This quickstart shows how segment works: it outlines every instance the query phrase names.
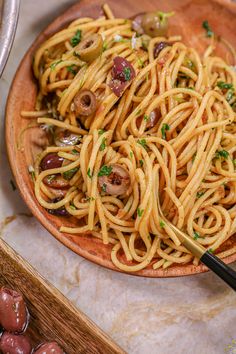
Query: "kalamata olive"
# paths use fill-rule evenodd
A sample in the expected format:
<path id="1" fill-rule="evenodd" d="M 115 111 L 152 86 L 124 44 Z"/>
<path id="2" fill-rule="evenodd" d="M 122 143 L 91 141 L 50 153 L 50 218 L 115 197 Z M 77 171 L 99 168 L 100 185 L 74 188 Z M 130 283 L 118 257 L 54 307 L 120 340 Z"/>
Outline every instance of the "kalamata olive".
<path id="1" fill-rule="evenodd" d="M 132 24 L 132 29 L 137 33 L 140 35 L 144 34 L 144 31 L 142 25 L 142 20 L 144 13 L 141 13 L 133 17 Z"/>
<path id="2" fill-rule="evenodd" d="M 88 116 L 95 113 L 97 104 L 96 98 L 93 92 L 89 90 L 85 89 L 80 91 L 79 92 L 76 96 L 75 95 L 74 102 L 75 110 L 77 115 L 86 116 Z"/>
<path id="3" fill-rule="evenodd" d="M 136 123 L 138 128 L 139 128 L 143 119 L 145 119 L 147 123 L 146 124 L 146 128 L 149 129 L 154 127 L 157 123 L 160 117 L 160 110 L 158 109 L 156 109 L 152 111 L 149 116 L 141 116 L 138 118 Z"/>
<path id="4" fill-rule="evenodd" d="M 171 44 L 169 44 L 166 42 L 161 42 L 157 43 L 154 47 L 154 52 L 153 50 L 154 58 L 157 58 L 160 52 L 166 47 L 170 45 Z"/>
<path id="5" fill-rule="evenodd" d="M 39 346 L 34 353 L 35 354 L 63 354 L 64 352 L 60 346 L 55 342 L 51 342 L 49 343 L 45 343 Z"/>
<path id="6" fill-rule="evenodd" d="M 101 35 L 97 33 L 94 33 L 82 41 L 80 43 L 77 48 L 77 52 L 81 60 L 86 62 L 90 62 L 94 60 L 99 57 L 102 52 L 103 48 L 103 40 Z"/>
<path id="7" fill-rule="evenodd" d="M 64 146 L 71 145 L 75 145 L 79 144 L 81 137 L 81 136 L 71 132 L 71 131 L 63 129 L 58 127 L 59 128 L 56 128 L 54 136 L 54 141 L 55 145 L 59 147 Z"/>
<path id="8" fill-rule="evenodd" d="M 27 325 L 28 319 L 28 312 L 23 298 L 21 294 L 13 290 L 3 287 L 0 291 L 0 323 L 3 328 L 7 331 L 17 333 L 23 332 Z"/>
<path id="9" fill-rule="evenodd" d="M 50 175 L 43 178 L 43 182 L 49 187 L 57 189 L 64 189 L 69 187 L 69 181 L 64 178 L 59 174 L 54 174 L 56 175 Z"/>
<path id="10" fill-rule="evenodd" d="M 142 22 L 141 24 L 143 28 L 145 34 L 147 34 L 152 37 L 166 36 L 167 35 L 168 23 L 168 17 L 172 16 L 174 14 L 173 13 L 153 12 L 149 12 L 151 13 L 146 13 L 142 18 Z"/>
<path id="11" fill-rule="evenodd" d="M 110 81 L 109 86 L 117 97 L 120 97 L 124 90 L 127 86 L 127 82 L 130 82 L 135 76 L 135 71 L 131 63 L 124 58 L 119 56 L 114 58 L 114 65 L 111 72 L 112 78 L 111 83 Z"/>
<path id="12" fill-rule="evenodd" d="M 61 157 L 56 153 L 49 153 L 43 158 L 40 164 L 41 169 L 44 170 L 56 168 L 60 168 L 62 165 L 64 159 Z"/>
<path id="13" fill-rule="evenodd" d="M 29 340 L 27 336 L 23 335 L 16 335 L 8 332 L 4 332 L 0 340 L 0 352 L 3 354 L 31 354 L 32 350 L 32 348 Z"/>
<path id="14" fill-rule="evenodd" d="M 121 82 L 125 82 L 130 81 L 135 77 L 135 71 L 131 63 L 124 58 L 119 56 L 118 56 L 113 59 L 114 64 L 112 68 L 111 74 L 113 79 L 120 80 Z"/>
<path id="15" fill-rule="evenodd" d="M 130 176 L 128 172 L 125 168 L 118 164 L 112 164 L 107 167 L 110 168 L 110 174 L 106 173 L 106 175 L 100 175 L 98 178 L 98 182 L 101 189 L 104 192 L 111 195 L 120 195 L 125 194 L 130 186 Z M 109 169 L 106 170 L 109 171 Z"/>
<path id="16" fill-rule="evenodd" d="M 50 215 L 63 216 L 68 216 L 69 214 L 63 205 L 62 207 L 55 209 L 47 209 L 48 213 L 52 214 Z M 58 198 L 55 198 L 50 202 L 55 203 L 59 201 L 63 199 L 60 197 L 56 197 Z"/>

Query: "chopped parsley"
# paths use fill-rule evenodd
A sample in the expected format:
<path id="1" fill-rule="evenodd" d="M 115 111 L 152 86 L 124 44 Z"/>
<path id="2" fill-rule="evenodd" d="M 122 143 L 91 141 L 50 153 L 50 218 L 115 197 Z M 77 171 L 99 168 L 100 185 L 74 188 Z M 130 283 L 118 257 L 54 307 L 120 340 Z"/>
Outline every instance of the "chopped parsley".
<path id="1" fill-rule="evenodd" d="M 202 191 L 203 192 L 197 192 L 196 196 L 198 199 L 206 193 Z"/>
<path id="2" fill-rule="evenodd" d="M 206 19 L 204 22 L 203 20 L 202 26 L 206 31 L 206 36 L 209 37 L 213 37 L 214 35 L 214 33 L 210 27 L 208 22 Z"/>
<path id="3" fill-rule="evenodd" d="M 136 116 L 140 115 L 141 111 L 141 109 L 140 109 L 136 112 Z"/>
<path id="4" fill-rule="evenodd" d="M 169 131 L 170 130 L 170 126 L 168 124 L 164 123 L 162 126 L 161 131 L 162 135 L 162 139 L 166 140 L 166 131 Z"/>
<path id="5" fill-rule="evenodd" d="M 214 250 L 211 248 L 209 248 L 208 251 L 209 253 L 214 254 Z"/>
<path id="6" fill-rule="evenodd" d="M 165 226 L 165 222 L 162 220 L 161 219 L 159 223 L 161 228 L 164 228 Z"/>
<path id="7" fill-rule="evenodd" d="M 130 151 L 130 157 L 133 158 L 133 153 L 134 152 Z"/>
<path id="8" fill-rule="evenodd" d="M 64 172 L 63 174 L 63 178 L 67 180 L 70 180 L 79 169 L 80 168 L 76 167 L 74 168 Z"/>
<path id="9" fill-rule="evenodd" d="M 50 65 L 51 70 L 55 70 L 56 66 L 63 61 L 61 60 L 59 60 L 55 62 Z"/>
<path id="10" fill-rule="evenodd" d="M 77 30 L 77 32 L 75 34 L 71 39 L 71 43 L 72 47 L 76 47 L 75 46 L 80 43 L 82 34 L 81 30 Z"/>
<path id="11" fill-rule="evenodd" d="M 215 158 L 219 159 L 221 157 L 225 159 L 227 159 L 229 155 L 229 152 L 225 150 L 219 150 L 221 151 L 216 151 L 215 156 Z"/>
<path id="12" fill-rule="evenodd" d="M 146 122 L 151 118 L 149 116 L 145 114 L 143 118 L 145 122 L 146 120 Z"/>
<path id="13" fill-rule="evenodd" d="M 196 239 L 201 238 L 200 234 L 198 232 L 194 231 L 194 240 L 198 240 Z"/>
<path id="14" fill-rule="evenodd" d="M 229 90 L 226 97 L 227 102 L 230 102 L 231 100 L 234 96 L 234 91 L 233 90 Z"/>
<path id="15" fill-rule="evenodd" d="M 129 67 L 125 67 L 123 71 L 124 72 L 125 80 L 125 81 L 129 81 L 131 77 L 131 69 Z"/>
<path id="16" fill-rule="evenodd" d="M 98 177 L 103 176 L 109 176 L 111 174 L 112 170 L 112 166 L 109 166 L 103 165 L 98 174 Z"/>
<path id="17" fill-rule="evenodd" d="M 137 214 L 140 218 L 141 217 L 144 211 L 142 208 L 141 210 L 138 206 L 137 210 Z"/>
<path id="18" fill-rule="evenodd" d="M 102 50 L 104 53 L 105 49 L 106 51 L 108 47 L 108 43 L 104 41 L 103 44 Z"/>
<path id="19" fill-rule="evenodd" d="M 107 131 L 103 129 L 99 129 L 98 132 L 99 136 L 105 133 Z"/>
<path id="20" fill-rule="evenodd" d="M 100 146 L 100 151 L 103 151 L 106 147 L 106 140 L 105 136 L 102 140 L 102 142 Z"/>
<path id="21" fill-rule="evenodd" d="M 93 201 L 96 199 L 93 197 L 86 197 L 86 201 L 90 201 L 88 202 Z"/>
<path id="22" fill-rule="evenodd" d="M 74 69 L 78 67 L 75 65 L 69 65 L 71 66 L 67 66 L 68 73 L 69 72 L 70 72 L 74 75 L 78 74 L 77 73 L 77 71 L 78 70 Z"/>
<path id="23" fill-rule="evenodd" d="M 142 158 L 141 160 L 139 160 L 140 167 L 143 167 L 144 162 L 143 162 Z"/>
<path id="24" fill-rule="evenodd" d="M 104 182 L 101 188 L 103 192 L 107 192 L 106 191 L 107 186 Z"/>
<path id="25" fill-rule="evenodd" d="M 139 144 L 144 148 L 146 149 L 147 148 L 147 144 L 145 139 L 138 139 L 137 142 Z"/>
<path id="26" fill-rule="evenodd" d="M 73 203 L 71 202 L 70 204 L 70 208 L 73 210 L 77 210 L 77 209 Z"/>
<path id="27" fill-rule="evenodd" d="M 144 64 L 144 61 L 140 58 L 138 56 L 138 64 L 140 68 L 143 68 Z"/>
<path id="28" fill-rule="evenodd" d="M 221 89 L 232 89 L 233 88 L 233 84 L 226 83 L 222 81 L 218 81 L 220 82 L 217 82 L 217 86 Z"/>
<path id="29" fill-rule="evenodd" d="M 72 154 L 79 154 L 79 152 L 75 149 L 73 149 L 72 152 Z"/>
<path id="30" fill-rule="evenodd" d="M 91 179 L 92 177 L 90 167 L 87 172 L 88 177 Z"/>
<path id="31" fill-rule="evenodd" d="M 10 183 L 13 191 L 15 191 L 17 189 L 13 180 L 11 179 L 10 178 Z"/>
<path id="32" fill-rule="evenodd" d="M 47 180 L 50 184 L 56 177 L 56 175 L 54 174 L 50 175 L 47 176 Z"/>

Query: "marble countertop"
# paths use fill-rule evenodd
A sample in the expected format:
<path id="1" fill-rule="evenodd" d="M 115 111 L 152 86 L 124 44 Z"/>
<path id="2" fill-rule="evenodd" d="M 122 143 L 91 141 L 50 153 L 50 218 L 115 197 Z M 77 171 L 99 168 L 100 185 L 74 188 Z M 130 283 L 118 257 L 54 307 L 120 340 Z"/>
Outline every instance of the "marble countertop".
<path id="1" fill-rule="evenodd" d="M 236 338 L 236 298 L 234 292 L 224 285 L 214 274 L 210 273 L 180 278 L 162 279 L 148 279 L 125 275 L 110 271 L 89 262 L 78 256 L 54 239 L 38 222 L 27 209 L 17 190 L 13 191 L 10 182 L 12 178 L 7 159 L 4 138 L 4 112 L 7 95 L 15 71 L 23 55 L 38 33 L 61 12 L 76 1 L 70 0 L 40 0 L 40 2 L 31 0 L 22 0 L 18 28 L 13 48 L 3 76 L 0 81 L 0 117 L 1 131 L 0 146 L 1 150 L 0 165 L 0 236 L 5 240 L 66 296 L 129 353 L 134 354 L 156 353 L 161 354 L 181 354 L 185 353 L 198 354 L 208 354 L 235 353 L 233 348 Z"/>

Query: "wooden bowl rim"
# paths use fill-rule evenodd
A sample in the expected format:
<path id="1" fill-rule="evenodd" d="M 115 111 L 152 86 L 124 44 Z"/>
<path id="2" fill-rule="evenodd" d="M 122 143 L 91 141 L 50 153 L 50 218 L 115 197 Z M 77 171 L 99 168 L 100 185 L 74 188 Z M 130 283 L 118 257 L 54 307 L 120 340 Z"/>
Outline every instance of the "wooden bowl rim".
<path id="1" fill-rule="evenodd" d="M 17 87 L 22 75 L 23 68 L 26 62 L 29 61 L 34 51 L 42 41 L 54 32 L 58 30 L 58 27 L 62 27 L 73 20 L 76 16 L 72 14 L 82 10 L 85 2 L 85 0 L 81 0 L 80 2 L 73 5 L 60 15 L 53 20 L 43 31 L 41 31 L 23 57 L 17 69 L 9 91 L 6 107 L 5 120 L 5 134 L 8 157 L 12 171 L 21 195 L 23 199 L 34 215 L 47 230 L 58 240 L 70 249 L 84 258 L 96 264 L 112 270 L 126 274 L 138 276 L 157 278 L 177 277 L 197 274 L 207 272 L 208 268 L 202 264 L 195 266 L 191 264 L 183 265 L 178 265 L 178 264 L 166 269 L 158 269 L 156 270 L 149 268 L 136 272 L 124 272 L 114 266 L 110 259 L 104 259 L 88 252 L 88 250 L 82 248 L 70 239 L 68 235 L 59 232 L 53 224 L 45 216 L 45 211 L 37 202 L 33 194 L 31 194 L 26 182 L 18 169 L 16 155 L 22 153 L 13 146 L 11 138 L 14 136 L 11 124 L 14 120 L 11 113 L 11 105 L 14 100 L 14 93 L 17 92 Z M 236 11 L 236 3 L 231 2 L 230 5 L 228 0 L 214 0 L 217 2 L 226 6 L 227 7 L 232 6 L 233 11 Z M 236 252 L 235 254 L 225 257 L 223 261 L 227 264 L 236 261 Z M 96 2 L 92 0 L 87 0 L 85 6 Z M 100 7 L 100 3 L 96 5 Z M 31 64 L 29 69 L 31 70 Z"/>

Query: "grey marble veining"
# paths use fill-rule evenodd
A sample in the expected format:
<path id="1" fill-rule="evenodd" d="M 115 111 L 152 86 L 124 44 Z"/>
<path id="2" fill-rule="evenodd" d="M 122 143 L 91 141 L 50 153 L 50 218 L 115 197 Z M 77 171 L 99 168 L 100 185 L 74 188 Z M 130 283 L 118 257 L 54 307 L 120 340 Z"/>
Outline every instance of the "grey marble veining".
<path id="1" fill-rule="evenodd" d="M 10 183 L 11 175 L 7 161 L 4 137 L 4 111 L 7 94 L 15 71 L 24 53 L 39 32 L 55 17 L 65 8 L 75 2 L 71 0 L 41 0 L 40 2 L 31 0 L 22 0 L 19 24 L 14 45 L 6 69 L 0 82 L 0 114 L 1 134 L 0 145 L 1 149 L 0 166 L 0 213 L 1 235 L 11 246 L 31 263 L 37 270 L 57 287 L 77 306 L 84 312 L 130 354 L 174 354 L 210 354 L 233 353 L 234 348 L 228 348 L 236 337 L 236 295 L 211 273 L 182 278 L 162 279 L 147 279 L 124 275 L 107 270 L 93 264 L 76 255 L 58 242 L 32 217 L 20 197 L 18 191 L 13 191 Z"/>

